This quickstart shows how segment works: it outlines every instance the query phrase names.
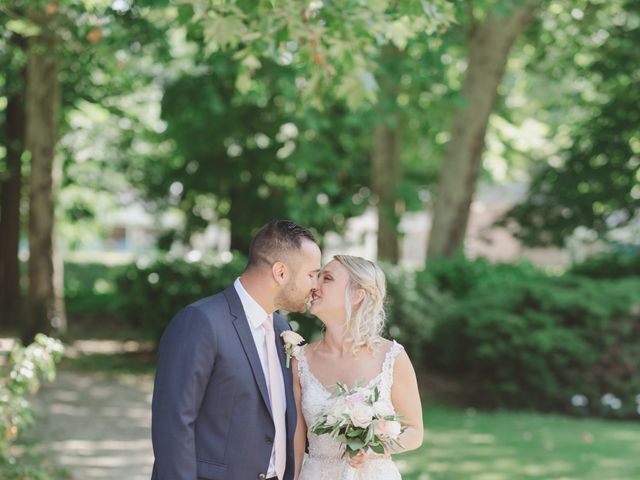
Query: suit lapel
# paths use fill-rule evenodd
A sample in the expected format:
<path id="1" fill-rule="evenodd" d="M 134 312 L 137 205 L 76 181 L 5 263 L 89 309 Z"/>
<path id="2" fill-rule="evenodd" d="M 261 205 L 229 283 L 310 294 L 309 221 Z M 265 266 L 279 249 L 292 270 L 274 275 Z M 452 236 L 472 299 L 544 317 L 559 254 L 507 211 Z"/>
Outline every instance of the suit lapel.
<path id="1" fill-rule="evenodd" d="M 230 308 L 230 312 L 234 317 L 233 324 L 249 362 L 256 382 L 263 400 L 268 410 L 270 415 L 272 415 L 268 391 L 266 382 L 260 360 L 244 309 L 235 289 L 232 285 L 225 290 L 224 293 Z"/>

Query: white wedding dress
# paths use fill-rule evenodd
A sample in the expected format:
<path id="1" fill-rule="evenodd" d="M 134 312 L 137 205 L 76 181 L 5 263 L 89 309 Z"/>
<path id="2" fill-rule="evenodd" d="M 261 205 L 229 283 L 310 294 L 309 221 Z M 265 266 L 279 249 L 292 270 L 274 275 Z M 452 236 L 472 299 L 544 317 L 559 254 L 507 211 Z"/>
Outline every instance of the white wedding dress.
<path id="1" fill-rule="evenodd" d="M 326 434 L 322 435 L 317 435 L 311 432 L 310 428 L 329 400 L 331 394 L 319 380 L 310 371 L 305 354 L 306 346 L 299 350 L 297 357 L 301 389 L 301 397 L 302 409 L 307 428 L 307 436 L 309 444 L 309 452 L 305 456 L 299 480 L 341 480 L 343 471 L 349 463 L 343 458 L 340 443 Z M 391 396 L 391 389 L 393 381 L 393 369 L 395 358 L 404 349 L 401 345 L 394 341 L 383 362 L 382 371 L 367 384 L 366 388 L 373 388 L 378 385 L 380 393 L 380 400 L 387 402 L 392 409 Z M 355 480 L 401 480 L 400 474 L 396 466 L 389 456 L 368 460 L 363 467 L 356 470 Z"/>

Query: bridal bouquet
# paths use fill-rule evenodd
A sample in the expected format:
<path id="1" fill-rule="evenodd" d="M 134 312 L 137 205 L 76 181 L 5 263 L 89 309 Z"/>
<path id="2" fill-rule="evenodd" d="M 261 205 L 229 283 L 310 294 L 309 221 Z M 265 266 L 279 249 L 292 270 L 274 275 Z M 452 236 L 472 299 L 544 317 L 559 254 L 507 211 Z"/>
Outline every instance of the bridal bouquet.
<path id="1" fill-rule="evenodd" d="M 317 418 L 311 428 L 312 432 L 317 435 L 328 434 L 342 444 L 344 451 L 344 456 L 353 457 L 361 450 L 368 450 L 381 455 L 398 447 L 402 448 L 399 438 L 405 429 L 401 424 L 391 405 L 380 400 L 379 388 L 368 389 L 356 387 L 350 390 L 344 384 L 336 383 L 337 389 L 327 406 Z M 348 464 L 343 474 L 343 480 L 353 479 L 357 471 Z"/>

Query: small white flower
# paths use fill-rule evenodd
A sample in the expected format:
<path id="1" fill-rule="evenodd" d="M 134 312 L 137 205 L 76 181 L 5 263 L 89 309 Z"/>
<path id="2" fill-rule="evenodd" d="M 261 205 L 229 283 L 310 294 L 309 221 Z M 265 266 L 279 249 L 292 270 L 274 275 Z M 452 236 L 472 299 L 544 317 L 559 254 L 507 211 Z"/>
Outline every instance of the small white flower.
<path id="1" fill-rule="evenodd" d="M 577 394 L 572 396 L 571 401 L 572 405 L 575 407 L 584 407 L 588 405 L 588 398 L 583 395 Z"/>
<path id="2" fill-rule="evenodd" d="M 610 393 L 606 393 L 608 394 L 603 395 L 601 399 L 601 403 L 606 406 L 608 406 L 613 409 L 616 410 L 620 409 L 622 405 L 622 403 L 620 399 L 614 395 Z"/>

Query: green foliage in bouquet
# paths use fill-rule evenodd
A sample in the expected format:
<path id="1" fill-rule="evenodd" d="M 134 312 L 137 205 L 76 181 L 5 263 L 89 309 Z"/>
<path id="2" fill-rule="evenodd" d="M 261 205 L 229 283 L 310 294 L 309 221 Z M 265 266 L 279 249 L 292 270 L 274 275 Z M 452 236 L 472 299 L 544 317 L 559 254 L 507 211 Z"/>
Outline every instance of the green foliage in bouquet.
<path id="1" fill-rule="evenodd" d="M 401 426 L 399 416 L 390 408 L 386 406 L 380 407 L 380 393 L 378 385 L 371 389 L 364 389 L 357 386 L 351 389 L 338 381 L 335 392 L 330 397 L 332 401 L 318 417 L 312 426 L 311 431 L 317 435 L 327 434 L 342 444 L 345 456 L 354 457 L 362 450 L 370 450 L 377 454 L 383 455 L 402 446 L 398 438 L 406 428 Z M 391 426 L 397 427 L 392 432 Z"/>

